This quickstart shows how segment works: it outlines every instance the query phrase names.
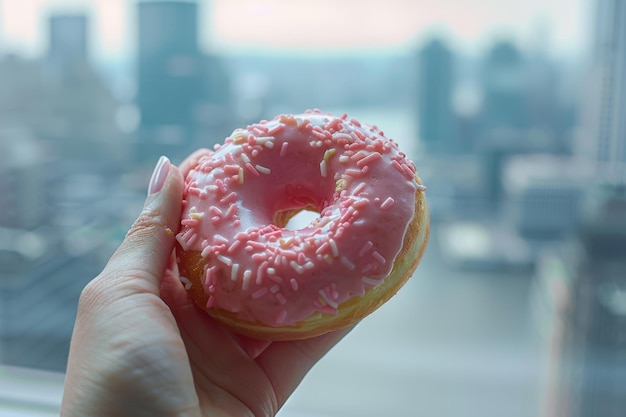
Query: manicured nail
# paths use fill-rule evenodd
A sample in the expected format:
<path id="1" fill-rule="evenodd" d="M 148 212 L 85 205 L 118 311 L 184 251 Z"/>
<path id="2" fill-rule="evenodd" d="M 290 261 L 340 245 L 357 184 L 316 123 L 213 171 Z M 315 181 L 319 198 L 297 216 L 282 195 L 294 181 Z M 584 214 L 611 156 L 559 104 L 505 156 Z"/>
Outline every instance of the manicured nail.
<path id="1" fill-rule="evenodd" d="M 166 156 L 161 156 L 158 161 L 151 177 L 148 189 L 148 195 L 152 195 L 158 193 L 162 189 L 168 174 L 170 166 L 170 161 Z"/>

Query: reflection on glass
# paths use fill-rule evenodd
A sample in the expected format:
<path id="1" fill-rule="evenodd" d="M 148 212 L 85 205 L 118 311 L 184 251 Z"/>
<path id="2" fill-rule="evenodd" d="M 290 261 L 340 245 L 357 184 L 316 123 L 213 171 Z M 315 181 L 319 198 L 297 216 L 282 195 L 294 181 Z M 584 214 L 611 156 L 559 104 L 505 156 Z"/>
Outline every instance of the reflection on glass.
<path id="1" fill-rule="evenodd" d="M 554 0 L 536 3 L 480 0 L 437 2 L 399 0 L 292 2 L 118 0 L 83 2 L 43 0 L 0 4 L 0 364 L 63 373 L 79 292 L 100 270 L 141 208 L 151 167 L 162 153 L 176 163 L 197 147 L 212 147 L 237 127 L 285 112 L 297 113 L 309 108 L 347 114 L 382 127 L 415 161 L 426 185 L 433 218 L 432 240 L 423 262 L 410 283 L 385 307 L 366 320 L 316 367 L 287 405 L 284 415 L 334 415 L 619 416 L 626 407 L 626 229 L 626 4 L 618 0 L 592 0 L 593 19 L 583 1 Z"/>

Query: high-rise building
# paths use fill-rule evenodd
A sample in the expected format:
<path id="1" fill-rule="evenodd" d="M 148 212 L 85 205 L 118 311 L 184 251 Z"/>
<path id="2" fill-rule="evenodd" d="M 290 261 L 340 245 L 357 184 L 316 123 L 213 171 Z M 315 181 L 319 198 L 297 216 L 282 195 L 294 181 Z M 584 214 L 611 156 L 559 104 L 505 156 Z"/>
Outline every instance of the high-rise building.
<path id="1" fill-rule="evenodd" d="M 626 307 L 624 300 L 626 284 L 626 262 L 623 255 L 623 249 L 626 244 L 626 194 L 623 186 L 604 186 L 590 190 L 585 209 L 585 219 L 579 232 L 577 250 L 561 260 L 571 271 L 567 281 L 568 291 L 563 299 L 568 303 L 563 312 L 562 341 L 559 354 L 558 395 L 555 399 L 556 411 L 555 416 L 582 417 L 615 417 L 623 415 L 626 405 L 626 386 L 624 379 L 626 372 Z"/>
<path id="2" fill-rule="evenodd" d="M 189 151 L 193 133 L 196 107 L 202 95 L 202 58 L 198 43 L 198 6 L 196 2 L 186 1 L 143 1 L 138 4 L 138 95 L 137 100 L 141 118 L 139 137 L 139 151 L 141 158 L 151 160 L 157 157 L 159 153 L 181 154 Z"/>
<path id="3" fill-rule="evenodd" d="M 49 36 L 48 59 L 49 63 L 55 67 L 65 71 L 78 65 L 84 65 L 88 59 L 88 20 L 86 14 L 61 14 L 51 16 L 49 20 Z"/>
<path id="4" fill-rule="evenodd" d="M 454 80 L 453 57 L 452 53 L 442 40 L 434 39 L 426 44 L 420 52 L 418 59 L 419 72 L 418 77 L 418 104 L 419 126 L 419 137 L 426 151 L 444 151 L 449 149 L 454 141 L 454 120 L 452 106 L 452 97 Z"/>
<path id="5" fill-rule="evenodd" d="M 482 83 L 484 94 L 482 113 L 482 124 L 485 131 L 496 129 L 523 129 L 528 127 L 528 111 L 526 99 L 524 65 L 521 55 L 515 45 L 509 42 L 499 42 L 492 47 L 487 56 L 482 75 Z"/>
<path id="6" fill-rule="evenodd" d="M 0 227 L 24 230 L 31 230 L 43 225 L 48 217 L 49 201 L 47 201 L 44 156 L 39 144 L 30 131 L 22 126 L 4 127 L 0 131 Z"/>
<path id="7" fill-rule="evenodd" d="M 585 97 L 586 105 L 585 113 L 587 131 L 580 144 L 580 152 L 591 157 L 598 162 L 599 173 L 605 180 L 621 182 L 626 182 L 626 3 L 621 0 L 598 0 L 595 27 L 595 37 L 594 42 L 590 91 Z"/>
<path id="8" fill-rule="evenodd" d="M 63 158 L 81 160 L 108 157 L 119 159 L 124 157 L 127 152 L 127 147 L 116 127 L 115 118 L 119 106 L 110 89 L 90 62 L 89 33 L 89 20 L 86 14 L 82 12 L 52 14 L 48 19 L 49 35 L 46 57 L 38 67 L 43 82 L 40 91 L 31 88 L 32 80 L 24 80 L 23 91 L 34 90 L 29 96 L 28 111 L 33 117 L 44 119 L 32 121 L 30 125 L 40 139 L 53 141 L 53 152 Z"/>

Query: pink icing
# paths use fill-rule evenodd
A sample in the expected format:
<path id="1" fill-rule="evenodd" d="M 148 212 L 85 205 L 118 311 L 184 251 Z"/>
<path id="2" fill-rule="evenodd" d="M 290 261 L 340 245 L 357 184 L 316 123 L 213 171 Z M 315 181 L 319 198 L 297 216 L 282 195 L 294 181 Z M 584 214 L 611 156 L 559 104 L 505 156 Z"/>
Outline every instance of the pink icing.
<path id="1" fill-rule="evenodd" d="M 316 313 L 336 314 L 338 305 L 381 283 L 391 270 L 414 212 L 416 190 L 425 189 L 416 181 L 414 164 L 376 127 L 315 111 L 299 115 L 284 115 L 237 130 L 213 153 L 202 158 L 186 178 L 182 227 L 177 239 L 183 250 L 198 250 L 207 259 L 203 287 L 208 296 L 207 308 L 219 308 L 236 314 L 240 319 L 275 326 L 292 325 Z M 288 230 L 274 225 L 275 214 L 284 210 L 302 209 L 307 206 L 317 209 L 321 216 L 301 230 Z"/>

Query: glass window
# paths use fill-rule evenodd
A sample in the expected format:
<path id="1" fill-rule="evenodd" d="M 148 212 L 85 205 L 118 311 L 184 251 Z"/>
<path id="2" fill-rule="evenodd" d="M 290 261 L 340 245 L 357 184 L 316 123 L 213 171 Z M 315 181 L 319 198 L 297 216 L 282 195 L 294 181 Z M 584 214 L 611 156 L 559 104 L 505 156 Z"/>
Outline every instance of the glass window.
<path id="1" fill-rule="evenodd" d="M 178 164 L 195 149 L 221 143 L 234 129 L 284 113 L 298 113 L 314 108 L 377 125 L 413 160 L 426 186 L 432 221 L 430 244 L 418 269 L 399 294 L 359 325 L 312 370 L 282 410 L 281 416 L 378 416 L 382 415 L 493 416 L 622 416 L 626 407 L 626 106 L 626 3 L 619 0 L 545 0 L 541 2 L 497 0 L 338 0 L 296 1 L 36 0 L 0 2 L 0 414 L 37 416 L 57 413 L 78 300 L 83 287 L 100 272 L 141 209 L 152 169 L 161 154 Z"/>

